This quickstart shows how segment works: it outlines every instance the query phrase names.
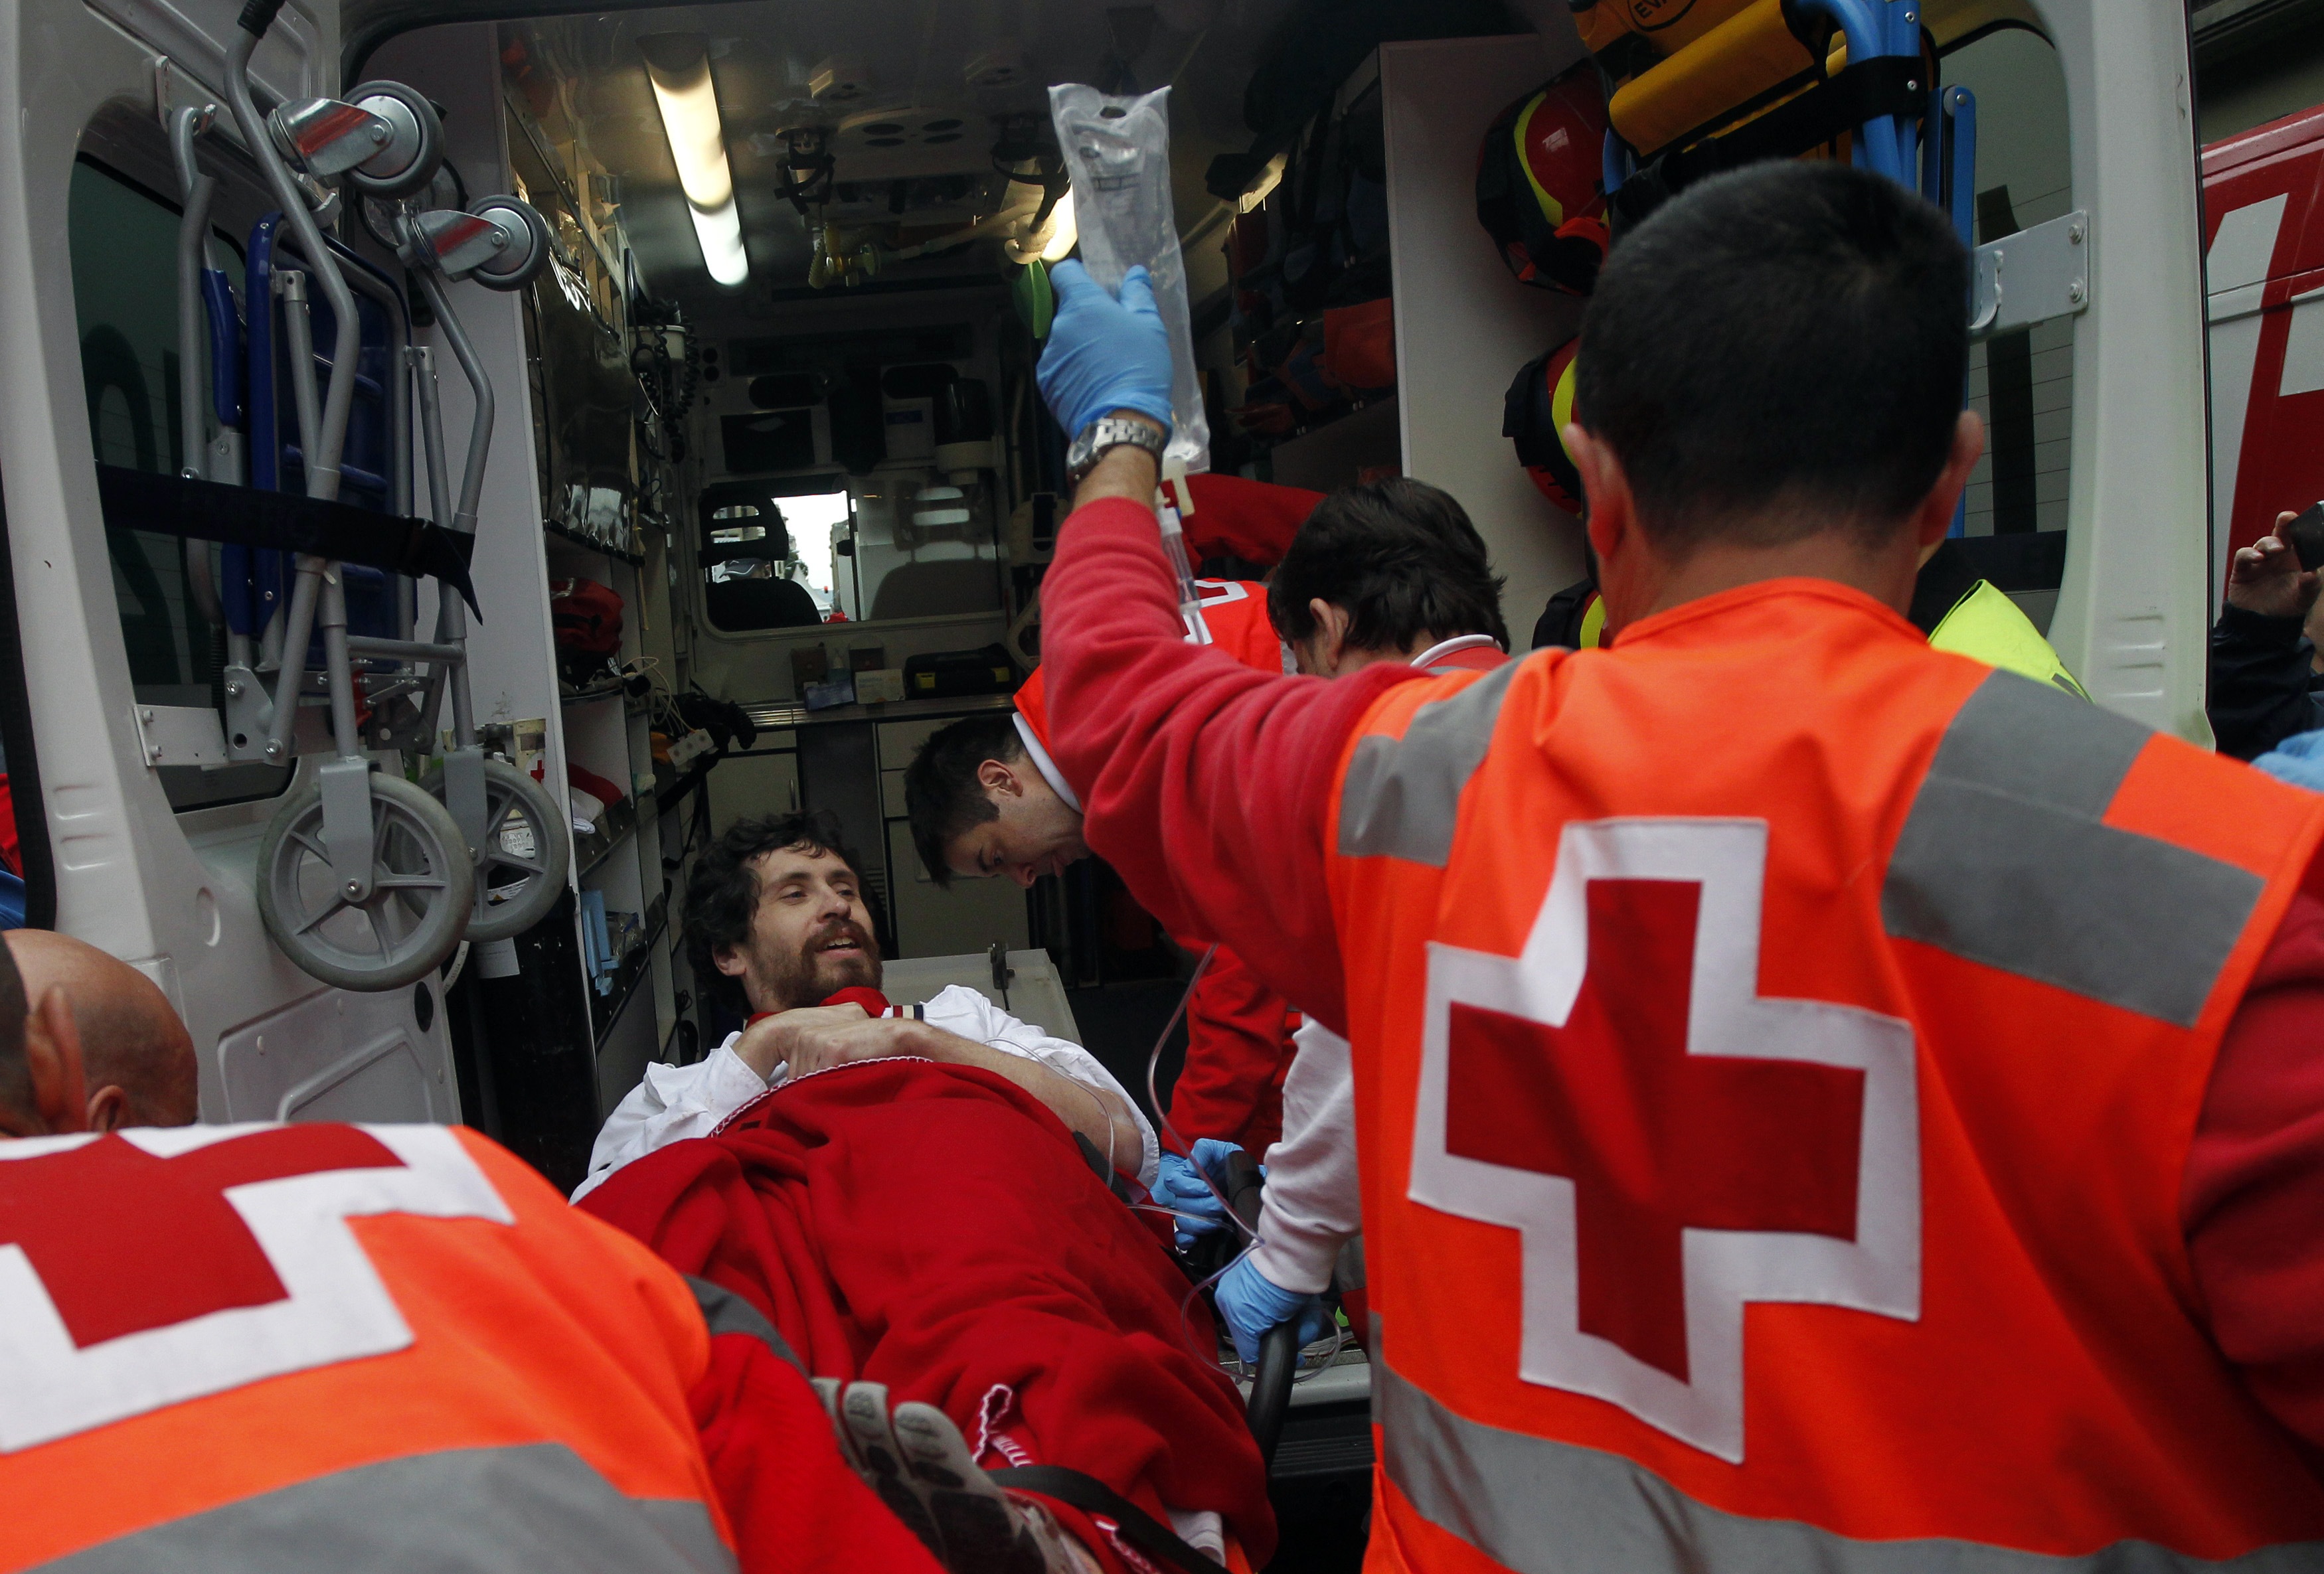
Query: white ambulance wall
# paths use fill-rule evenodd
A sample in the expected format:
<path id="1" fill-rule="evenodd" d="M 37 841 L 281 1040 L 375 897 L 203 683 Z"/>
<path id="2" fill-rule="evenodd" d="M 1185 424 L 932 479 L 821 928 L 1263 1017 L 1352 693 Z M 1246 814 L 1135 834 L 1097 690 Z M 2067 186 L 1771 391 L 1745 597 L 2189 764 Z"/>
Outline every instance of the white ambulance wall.
<path id="1" fill-rule="evenodd" d="M 1445 489 L 1466 508 L 1507 581 L 1502 612 L 1520 652 L 1549 596 L 1582 576 L 1585 563 L 1579 521 L 1549 504 L 1529 480 L 1500 431 L 1505 391 L 1520 366 L 1579 329 L 1582 300 L 1517 283 L 1474 216 L 1477 148 L 1489 124 L 1506 105 L 1582 55 L 1568 27 L 1570 43 L 1555 50 L 1534 35 L 1386 44 L 1380 51 L 1404 474 Z"/>
<path id="2" fill-rule="evenodd" d="M 118 3 L 102 7 L 153 32 L 140 39 L 82 6 L 42 6 L 36 25 L 11 5 L 0 18 L 0 384 L 11 391 L 0 454 L 42 801 L 59 888 L 56 927 L 125 960 L 156 980 L 185 1019 L 199 1055 L 202 1114 L 209 1119 L 273 1117 L 284 1100 L 228 1099 L 230 1048 L 272 1021 L 298 1019 L 299 1030 L 273 1037 L 268 1079 L 283 1086 L 294 1112 L 334 1087 L 391 1082 L 396 1107 L 453 1118 L 448 1042 L 432 997 L 421 1028 L 412 990 L 359 999 L 325 989 L 274 950 L 256 913 L 253 880 L 256 843 L 279 799 L 177 814 L 136 749 L 132 688 L 95 481 L 72 292 L 67 193 L 76 150 L 93 115 L 109 102 L 155 131 L 153 52 L 163 46 L 207 80 L 195 102 L 219 95 L 216 66 L 239 11 L 238 0 L 184 0 L 173 12 Z M 260 59 L 267 78 L 323 93 L 335 87 L 338 39 L 334 9 L 291 0 L 281 36 L 306 43 L 303 60 L 271 38 Z M 173 103 L 196 92 L 181 77 Z"/>

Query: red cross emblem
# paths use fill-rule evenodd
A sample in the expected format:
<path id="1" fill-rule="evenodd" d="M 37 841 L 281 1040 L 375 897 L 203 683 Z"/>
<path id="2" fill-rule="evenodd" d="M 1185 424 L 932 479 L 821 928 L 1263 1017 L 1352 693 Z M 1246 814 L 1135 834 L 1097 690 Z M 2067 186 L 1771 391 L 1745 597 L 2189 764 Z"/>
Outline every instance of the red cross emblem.
<path id="1" fill-rule="evenodd" d="M 1615 1403 L 1655 1427 L 1733 1462 L 1743 1459 L 1743 1305 L 1751 1301 L 1830 1303 L 1909 1320 L 1919 1316 L 1920 1208 L 1913 1032 L 1902 1020 L 1848 1006 L 1757 995 L 1766 825 L 1758 821 L 1644 819 L 1577 823 L 1564 828 L 1551 888 L 1518 958 L 1433 944 L 1410 1197 L 1443 1211 L 1514 1229 L 1522 1235 L 1522 1378 Z"/>
<path id="2" fill-rule="evenodd" d="M 448 1128 L 317 1126 L 189 1128 L 0 1143 L 0 1451 L 9 1451 L 272 1376 L 403 1348 L 412 1336 L 346 1220 L 385 1211 L 512 1220 L 505 1205 Z"/>

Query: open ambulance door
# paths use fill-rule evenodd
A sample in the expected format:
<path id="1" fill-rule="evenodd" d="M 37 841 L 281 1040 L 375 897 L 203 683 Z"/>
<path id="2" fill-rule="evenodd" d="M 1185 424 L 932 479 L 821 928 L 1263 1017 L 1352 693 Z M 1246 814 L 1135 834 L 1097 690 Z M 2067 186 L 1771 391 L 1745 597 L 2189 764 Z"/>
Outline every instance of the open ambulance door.
<path id="1" fill-rule="evenodd" d="M 1997 305 L 2003 320 L 2032 323 L 2018 337 L 1995 333 L 1978 345 L 1970 392 L 1988 422 L 1988 455 L 1968 499 L 1973 534 L 1980 506 L 1996 531 L 2063 532 L 2063 566 L 2047 635 L 2096 701 L 2158 729 L 2209 744 L 2204 703 L 2211 586 L 2207 529 L 2200 226 L 2187 17 L 2176 0 L 1974 0 L 1928 8 L 1949 84 L 2011 26 L 2029 26 L 2048 41 L 2062 90 L 2062 112 L 1994 89 L 1979 93 L 1977 179 L 1979 312 Z M 2058 214 L 2010 214 L 2008 171 L 2062 157 L 2071 185 L 2052 203 Z M 2020 520 L 2005 519 L 2015 494 Z"/>
<path id="2" fill-rule="evenodd" d="M 27 858 L 32 918 L 126 959 L 156 981 L 187 1021 L 199 1056 L 205 1119 L 338 1118 L 450 1121 L 460 1110 L 438 976 L 392 991 L 358 994 L 321 985 L 282 956 L 263 928 L 253 889 L 257 842 L 280 798 L 318 764 L 214 766 L 172 723 L 213 705 L 219 673 L 212 633 L 189 590 L 184 543 L 100 508 L 97 464 L 170 474 L 181 465 L 174 259 L 180 209 L 164 112 L 223 100 L 222 65 L 240 1 L 0 0 L 0 472 L 19 647 L 0 656 L 23 672 L 24 737 L 5 733 Z M 338 31 L 335 0 L 291 0 L 260 47 L 253 72 L 262 92 L 279 97 L 327 95 L 337 86 Z M 252 228 L 274 206 L 226 117 L 202 142 L 201 166 L 219 179 L 208 261 L 240 282 Z"/>

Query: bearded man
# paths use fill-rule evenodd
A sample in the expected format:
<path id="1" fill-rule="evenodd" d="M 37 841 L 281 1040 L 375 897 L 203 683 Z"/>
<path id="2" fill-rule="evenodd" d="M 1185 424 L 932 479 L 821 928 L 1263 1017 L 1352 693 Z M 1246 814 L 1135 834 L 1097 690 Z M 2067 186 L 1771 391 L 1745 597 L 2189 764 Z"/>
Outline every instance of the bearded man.
<path id="1" fill-rule="evenodd" d="M 953 985 L 924 1003 L 898 1009 L 880 996 L 881 965 L 857 863 L 827 815 L 792 814 L 738 821 L 703 855 L 687 891 L 684 920 L 689 957 L 700 984 L 749 1008 L 749 1020 L 702 1062 L 685 1066 L 650 1065 L 598 1135 L 578 1200 L 622 1165 L 680 1138 L 708 1136 L 742 1106 L 788 1080 L 849 1062 L 902 1056 L 981 1068 L 1016 1084 L 1048 1109 L 1116 1174 L 1152 1186 L 1159 1151 L 1152 1128 L 1122 1088 L 1085 1049 L 1010 1016 L 973 989 Z"/>

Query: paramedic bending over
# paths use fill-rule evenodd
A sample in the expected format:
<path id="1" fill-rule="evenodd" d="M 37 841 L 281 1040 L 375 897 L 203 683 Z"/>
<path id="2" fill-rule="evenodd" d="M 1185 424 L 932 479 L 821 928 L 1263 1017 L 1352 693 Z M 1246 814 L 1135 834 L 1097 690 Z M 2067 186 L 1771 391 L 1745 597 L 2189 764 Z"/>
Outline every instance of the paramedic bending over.
<path id="1" fill-rule="evenodd" d="M 1151 514 L 1152 460 L 1115 446 L 1085 474 L 1043 591 L 1057 763 L 1084 797 L 1087 839 L 1163 924 L 1215 934 L 1351 1045 L 1381 1450 L 1372 1554 L 1413 1570 L 1562 1567 L 1651 1570 L 1989 1565 L 2314 1561 L 2324 1550 L 2324 1238 L 2323 907 L 2312 894 L 2324 801 L 2020 677 L 1932 649 L 1905 619 L 1920 546 L 1942 536 L 1983 440 L 1962 412 L 1969 259 L 1941 213 L 1890 182 L 1840 165 L 1773 163 L 1703 181 L 1624 237 L 1601 273 L 1581 334 L 1575 452 L 1615 643 L 1432 679 L 1386 663 L 1333 684 L 1257 674 L 1184 643 Z M 1139 287 L 1116 302 L 1066 267 L 1042 387 L 1066 428 L 1153 405 L 1170 377 L 1167 338 Z"/>
<path id="2" fill-rule="evenodd" d="M 852 1061 L 905 1055 L 978 1067 L 999 1074 L 1033 1094 L 1120 1174 L 1152 1186 L 1159 1151 L 1153 1131 L 1119 1084 L 1085 1049 L 1010 1017 L 973 989 L 952 985 L 924 1004 L 897 1011 L 880 995 L 881 963 L 854 861 L 828 816 L 798 814 L 737 821 L 702 858 L 687 888 L 685 924 L 690 958 L 702 988 L 721 990 L 752 1013 L 745 1026 L 701 1062 L 687 1066 L 651 1065 L 600 1131 L 577 1200 L 619 1167 L 673 1141 L 708 1135 L 740 1107 L 788 1079 Z"/>

